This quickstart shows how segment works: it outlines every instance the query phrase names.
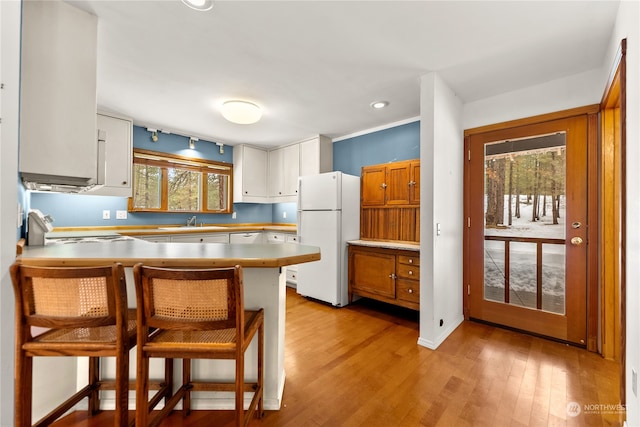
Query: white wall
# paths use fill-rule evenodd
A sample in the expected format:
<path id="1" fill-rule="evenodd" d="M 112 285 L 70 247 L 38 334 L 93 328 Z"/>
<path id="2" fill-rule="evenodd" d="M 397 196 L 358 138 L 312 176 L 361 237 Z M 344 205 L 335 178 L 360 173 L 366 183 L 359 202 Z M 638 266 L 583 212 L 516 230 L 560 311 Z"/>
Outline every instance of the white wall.
<path id="1" fill-rule="evenodd" d="M 5 86 L 0 92 L 0 115 L 2 122 L 0 129 L 0 162 L 2 166 L 0 170 L 0 230 L 0 302 L 0 363 L 0 425 L 5 426 L 13 425 L 14 400 L 13 395 L 13 380 L 14 372 L 13 353 L 14 298 L 8 269 L 15 259 L 17 232 L 17 181 L 19 93 L 19 79 L 20 1 L 0 1 L 0 80 Z"/>
<path id="2" fill-rule="evenodd" d="M 626 401 L 628 426 L 640 426 L 640 399 L 632 390 L 631 370 L 640 371 L 640 286 L 640 262 L 640 194 L 640 138 L 640 3 L 636 1 L 621 1 L 617 20 L 609 46 L 609 50 L 600 87 L 604 90 L 606 79 L 622 39 L 627 38 L 626 62 L 627 66 L 626 93 L 627 97 L 626 112 L 626 221 L 627 228 L 625 237 L 626 251 L 626 329 Z"/>
<path id="3" fill-rule="evenodd" d="M 434 349 L 463 321 L 462 290 L 463 234 L 463 154 L 462 103 L 436 72 L 421 77 L 421 144 L 420 148 L 421 168 L 420 255 L 421 265 L 420 332 L 419 344 Z M 440 223 L 441 233 L 437 236 L 436 225 Z"/>
<path id="4" fill-rule="evenodd" d="M 526 88 L 465 104 L 463 108 L 464 129 L 466 129 L 549 113 L 599 103 L 603 93 L 602 82 L 602 69 L 597 69 Z"/>

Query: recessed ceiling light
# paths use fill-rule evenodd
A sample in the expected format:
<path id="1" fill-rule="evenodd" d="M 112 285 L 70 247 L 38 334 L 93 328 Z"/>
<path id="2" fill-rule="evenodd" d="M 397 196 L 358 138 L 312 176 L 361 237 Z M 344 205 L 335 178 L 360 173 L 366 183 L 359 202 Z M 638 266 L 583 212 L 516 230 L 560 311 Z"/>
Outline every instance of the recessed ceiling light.
<path id="1" fill-rule="evenodd" d="M 376 109 L 380 109 L 384 108 L 389 105 L 389 102 L 387 101 L 377 101 L 370 104 L 372 108 Z"/>
<path id="2" fill-rule="evenodd" d="M 202 11 L 207 11 L 213 8 L 213 0 L 182 0 L 183 3 L 189 7 L 195 10 Z"/>
<path id="3" fill-rule="evenodd" d="M 231 122 L 239 124 L 251 124 L 259 121 L 262 115 L 262 109 L 257 105 L 250 102 L 238 100 L 230 100 L 223 104 L 221 109 L 223 117 Z"/>

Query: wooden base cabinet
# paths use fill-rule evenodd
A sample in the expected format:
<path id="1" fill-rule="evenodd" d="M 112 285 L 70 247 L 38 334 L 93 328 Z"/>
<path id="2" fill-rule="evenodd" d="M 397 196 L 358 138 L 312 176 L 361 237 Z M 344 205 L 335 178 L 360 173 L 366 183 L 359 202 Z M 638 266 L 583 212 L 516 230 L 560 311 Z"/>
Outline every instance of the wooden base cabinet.
<path id="1" fill-rule="evenodd" d="M 420 290 L 419 251 L 349 245 L 349 279 L 348 283 L 349 301 L 353 300 L 354 295 L 365 297 L 412 309 L 419 310 Z"/>

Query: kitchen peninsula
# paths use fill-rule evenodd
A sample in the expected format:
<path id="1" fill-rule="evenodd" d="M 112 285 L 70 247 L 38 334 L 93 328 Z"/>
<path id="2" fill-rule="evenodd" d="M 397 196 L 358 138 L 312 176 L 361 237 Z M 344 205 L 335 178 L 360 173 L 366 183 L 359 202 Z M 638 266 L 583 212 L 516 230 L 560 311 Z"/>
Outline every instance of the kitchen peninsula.
<path id="1" fill-rule="evenodd" d="M 101 265 L 117 262 L 124 264 L 127 275 L 128 304 L 135 307 L 135 291 L 132 275 L 132 266 L 139 262 L 154 266 L 171 267 L 215 268 L 237 265 L 244 267 L 244 288 L 245 308 L 250 309 L 261 307 L 265 310 L 265 374 L 264 407 L 268 410 L 276 410 L 280 408 L 285 379 L 284 364 L 284 336 L 286 304 L 285 284 L 286 266 L 320 260 L 320 248 L 295 244 L 254 244 L 250 245 L 205 243 L 152 243 L 134 239 L 107 243 L 86 243 L 44 246 L 26 246 L 17 260 L 27 265 L 50 266 L 78 266 Z M 232 380 L 234 366 L 226 361 L 199 361 L 194 367 L 194 375 L 209 375 Z M 193 397 L 192 409 L 232 409 L 234 404 L 232 396 L 204 394 Z M 249 349 L 248 358 L 256 358 L 255 342 L 251 344 L 254 349 Z M 247 369 L 246 375 L 248 379 L 258 373 Z M 131 362 L 135 367 L 135 351 L 131 351 Z M 160 371 L 155 372 L 152 365 L 151 374 L 161 376 Z M 78 366 L 78 372 L 84 372 L 84 366 Z M 107 400 L 104 409 L 114 403 Z M 179 367 L 176 363 L 176 375 L 179 375 Z M 254 362 L 248 361 L 247 366 L 254 366 Z"/>

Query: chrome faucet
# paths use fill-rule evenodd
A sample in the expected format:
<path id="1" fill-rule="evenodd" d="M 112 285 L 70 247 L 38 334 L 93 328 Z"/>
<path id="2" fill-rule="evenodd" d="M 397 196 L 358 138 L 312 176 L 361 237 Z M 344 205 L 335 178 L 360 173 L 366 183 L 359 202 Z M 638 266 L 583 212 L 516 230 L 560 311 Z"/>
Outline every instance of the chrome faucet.
<path id="1" fill-rule="evenodd" d="M 186 225 L 189 226 L 196 226 L 196 215 L 193 216 L 187 219 L 187 221 Z"/>

